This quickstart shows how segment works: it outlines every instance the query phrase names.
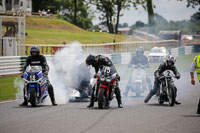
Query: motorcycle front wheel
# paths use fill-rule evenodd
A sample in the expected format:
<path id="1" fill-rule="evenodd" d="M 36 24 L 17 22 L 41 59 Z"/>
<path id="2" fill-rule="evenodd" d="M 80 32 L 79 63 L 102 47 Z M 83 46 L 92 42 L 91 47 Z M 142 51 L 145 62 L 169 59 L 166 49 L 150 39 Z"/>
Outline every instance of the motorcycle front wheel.
<path id="1" fill-rule="evenodd" d="M 106 104 L 105 90 L 104 88 L 100 88 L 100 90 L 98 100 L 98 105 L 99 109 L 104 109 Z"/>
<path id="2" fill-rule="evenodd" d="M 168 101 L 170 106 L 174 106 L 175 100 L 175 95 L 174 88 L 171 84 L 168 88 Z"/>
<path id="3" fill-rule="evenodd" d="M 32 107 L 36 107 L 36 91 L 34 87 L 33 87 L 31 88 L 30 89 L 30 102 Z"/>

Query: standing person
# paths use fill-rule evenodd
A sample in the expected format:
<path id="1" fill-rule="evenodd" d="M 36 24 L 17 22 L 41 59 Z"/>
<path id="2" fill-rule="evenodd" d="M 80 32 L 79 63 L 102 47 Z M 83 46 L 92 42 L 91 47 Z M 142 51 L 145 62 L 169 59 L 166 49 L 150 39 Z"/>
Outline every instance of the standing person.
<path id="1" fill-rule="evenodd" d="M 191 65 L 190 69 L 191 83 L 193 85 L 195 85 L 194 74 L 195 70 L 196 71 L 198 80 L 199 80 L 199 84 L 200 82 L 200 55 L 197 56 L 196 55 Z M 197 114 L 200 114 L 200 98 L 199 101 L 197 109 Z"/>
<path id="2" fill-rule="evenodd" d="M 98 71 L 102 69 L 104 65 L 105 66 L 110 66 L 113 71 L 115 71 L 117 73 L 117 72 L 113 64 L 109 58 L 102 55 L 96 55 L 98 56 L 90 55 L 89 55 L 86 60 L 86 64 L 88 65 L 92 65 L 92 67 L 94 67 L 96 73 L 95 76 L 98 72 Z M 118 83 L 120 79 L 119 75 L 117 74 L 118 76 L 116 88 L 115 89 L 115 93 L 118 104 L 118 108 L 123 108 L 121 100 L 121 93 Z M 95 87 L 93 87 L 92 93 L 90 101 L 90 104 L 86 107 L 93 107 L 94 105 L 95 95 L 94 97 Z"/>
<path id="3" fill-rule="evenodd" d="M 177 69 L 175 65 L 174 65 L 176 60 L 174 59 L 176 58 L 170 55 L 168 55 L 165 62 L 161 63 L 158 69 L 154 72 L 154 76 L 155 78 L 153 90 L 151 90 L 149 94 L 147 96 L 144 101 L 146 103 L 150 100 L 153 95 L 155 95 L 160 88 L 160 86 L 161 82 L 160 82 L 159 78 L 164 71 L 169 70 L 173 71 L 173 74 L 174 72 L 176 78 L 179 79 L 180 79 L 180 74 Z M 175 104 L 182 104 L 176 100 L 177 93 L 177 89 L 175 86 Z"/>
<path id="4" fill-rule="evenodd" d="M 40 50 L 38 46 L 32 46 L 30 50 L 30 56 L 27 57 L 25 66 L 24 67 L 23 71 L 24 73 L 26 69 L 29 65 L 31 66 L 38 65 L 36 66 L 41 66 L 42 68 L 42 72 L 44 76 L 46 76 L 48 84 L 48 92 L 53 106 L 56 106 L 57 104 L 55 100 L 53 87 L 50 82 L 48 78 L 48 74 L 49 68 L 48 64 L 47 64 L 45 56 L 44 56 L 40 54 Z M 21 105 L 20 103 L 20 106 L 27 106 L 28 104 L 28 102 L 25 96 L 25 94 L 24 95 L 24 101 Z M 25 89 L 24 92 L 25 93 Z"/>

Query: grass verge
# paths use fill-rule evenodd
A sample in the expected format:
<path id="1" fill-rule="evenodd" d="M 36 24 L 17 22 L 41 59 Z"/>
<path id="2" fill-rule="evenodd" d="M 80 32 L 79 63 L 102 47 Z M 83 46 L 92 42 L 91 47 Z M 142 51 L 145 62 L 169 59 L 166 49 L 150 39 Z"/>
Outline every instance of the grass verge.
<path id="1" fill-rule="evenodd" d="M 0 77 L 0 101 L 12 100 L 16 98 L 17 89 L 14 87 L 14 82 L 17 77 L 19 78 L 19 76 L 7 76 L 5 77 Z"/>

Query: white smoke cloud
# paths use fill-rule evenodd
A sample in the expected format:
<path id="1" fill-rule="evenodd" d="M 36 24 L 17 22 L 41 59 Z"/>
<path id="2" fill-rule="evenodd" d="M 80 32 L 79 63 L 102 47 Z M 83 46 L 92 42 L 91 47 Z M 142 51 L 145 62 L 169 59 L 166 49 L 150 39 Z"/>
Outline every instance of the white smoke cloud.
<path id="1" fill-rule="evenodd" d="M 81 80 L 87 78 L 85 79 L 90 78 L 90 75 L 87 70 L 89 70 L 85 63 L 86 54 L 83 51 L 79 42 L 75 42 L 69 45 L 69 46 L 62 49 L 56 53 L 52 60 L 48 61 L 49 67 L 50 67 L 49 76 L 50 81 L 54 88 L 55 98 L 58 104 L 65 104 L 69 101 L 70 87 L 76 88 L 78 89 Z"/>
<path id="2" fill-rule="evenodd" d="M 14 86 L 17 90 L 16 96 L 16 100 L 18 103 L 22 102 L 23 95 L 24 81 L 18 78 L 17 77 L 14 81 Z"/>

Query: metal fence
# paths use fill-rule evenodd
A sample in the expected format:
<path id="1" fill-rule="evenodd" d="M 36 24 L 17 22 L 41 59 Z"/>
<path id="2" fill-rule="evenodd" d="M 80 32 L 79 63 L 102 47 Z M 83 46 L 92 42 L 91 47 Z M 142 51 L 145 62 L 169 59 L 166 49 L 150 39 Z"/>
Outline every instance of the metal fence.
<path id="1" fill-rule="evenodd" d="M 22 64 L 21 62 L 21 58 L 23 57 L 17 56 L 3 56 L 5 57 L 0 57 L 0 75 L 5 75 L 14 74 L 18 74 L 22 72 L 20 72 Z"/>

